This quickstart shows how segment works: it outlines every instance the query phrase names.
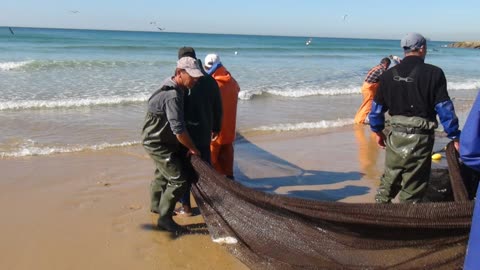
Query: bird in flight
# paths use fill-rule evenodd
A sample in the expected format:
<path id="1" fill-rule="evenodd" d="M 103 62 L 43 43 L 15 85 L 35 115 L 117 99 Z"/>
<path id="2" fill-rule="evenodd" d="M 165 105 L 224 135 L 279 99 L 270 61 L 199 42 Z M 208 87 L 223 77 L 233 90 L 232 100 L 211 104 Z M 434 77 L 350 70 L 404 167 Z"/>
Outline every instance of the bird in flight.
<path id="1" fill-rule="evenodd" d="M 68 12 L 73 13 L 75 14 L 80 12 L 77 10 L 71 10 Z"/>
<path id="2" fill-rule="evenodd" d="M 346 15 L 343 15 L 343 20 L 342 18 L 343 22 L 346 22 L 346 17 L 347 19 L 348 14 L 344 14 Z"/>

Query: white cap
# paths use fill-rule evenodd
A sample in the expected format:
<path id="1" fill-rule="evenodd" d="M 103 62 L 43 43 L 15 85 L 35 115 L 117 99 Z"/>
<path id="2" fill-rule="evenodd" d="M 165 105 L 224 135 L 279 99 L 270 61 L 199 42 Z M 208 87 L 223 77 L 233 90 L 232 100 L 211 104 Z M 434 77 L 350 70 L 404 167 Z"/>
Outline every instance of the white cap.
<path id="1" fill-rule="evenodd" d="M 191 57 L 181 57 L 177 62 L 177 68 L 180 69 L 184 69 L 191 77 L 195 78 L 204 76 L 197 63 L 197 60 Z"/>
<path id="2" fill-rule="evenodd" d="M 221 62 L 220 59 L 220 57 L 216 54 L 208 54 L 205 58 L 205 59 L 204 63 L 205 67 L 210 68 L 215 65 Z"/>
<path id="3" fill-rule="evenodd" d="M 392 59 L 398 62 L 401 62 L 403 60 L 399 57 L 394 55 L 393 54 Z"/>

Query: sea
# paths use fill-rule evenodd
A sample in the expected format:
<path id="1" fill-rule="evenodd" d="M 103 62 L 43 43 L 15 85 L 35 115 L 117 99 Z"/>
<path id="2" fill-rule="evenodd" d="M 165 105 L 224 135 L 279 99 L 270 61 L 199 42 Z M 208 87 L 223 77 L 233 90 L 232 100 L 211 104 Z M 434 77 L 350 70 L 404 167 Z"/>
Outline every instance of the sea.
<path id="1" fill-rule="evenodd" d="M 362 99 L 360 89 L 365 76 L 370 68 L 378 64 L 381 58 L 391 55 L 403 56 L 398 40 L 392 40 L 241 35 L 90 30 L 19 28 L 0 27 L 0 158 L 17 158 L 73 152 L 92 151 L 140 144 L 140 132 L 146 109 L 146 101 L 165 79 L 173 74 L 179 47 L 192 46 L 201 60 L 209 53 L 217 53 L 225 66 L 240 84 L 237 124 L 239 134 L 254 134 L 258 132 L 300 132 L 308 130 L 327 130 L 353 124 L 354 115 Z M 429 41 L 427 62 L 441 67 L 446 74 L 450 96 L 455 100 L 472 101 L 480 85 L 480 50 L 448 48 L 449 41 Z M 456 111 L 461 115 L 468 113 L 468 105 Z"/>

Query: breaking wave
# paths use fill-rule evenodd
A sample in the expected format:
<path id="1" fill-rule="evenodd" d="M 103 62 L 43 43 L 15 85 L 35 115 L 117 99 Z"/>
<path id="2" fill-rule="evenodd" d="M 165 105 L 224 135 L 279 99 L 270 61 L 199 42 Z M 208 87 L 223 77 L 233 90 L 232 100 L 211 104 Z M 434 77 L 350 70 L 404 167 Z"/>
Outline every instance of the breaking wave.
<path id="1" fill-rule="evenodd" d="M 10 101 L 0 102 L 0 111 L 9 110 L 39 109 L 73 108 L 82 107 L 103 106 L 118 105 L 122 104 L 137 103 L 143 102 L 147 100 L 149 96 L 147 95 L 140 94 L 135 96 L 125 97 L 121 97 L 117 96 L 111 97 L 94 98 L 76 99 L 52 100 L 42 100 L 20 101 Z"/>
<path id="2" fill-rule="evenodd" d="M 131 61 L 109 60 L 29 60 L 26 61 L 0 62 L 0 71 L 20 70 L 25 71 L 47 70 L 56 69 L 77 69 L 82 68 L 86 69 L 97 68 L 107 68 L 138 67 L 153 66 L 170 65 L 174 62 L 162 61 Z"/>
<path id="3" fill-rule="evenodd" d="M 252 131 L 273 131 L 277 132 L 290 131 L 306 130 L 313 129 L 323 129 L 341 127 L 353 124 L 354 123 L 354 119 L 339 119 L 335 120 L 324 120 L 316 122 L 289 123 L 285 124 L 278 124 L 266 126 L 262 126 L 252 129 Z"/>
<path id="4" fill-rule="evenodd" d="M 297 89 L 267 90 L 240 91 L 239 95 L 239 99 L 244 100 L 250 100 L 256 97 L 264 95 L 269 95 L 285 97 L 292 98 L 297 98 L 311 96 L 326 96 L 349 95 L 361 94 L 360 86 L 358 87 L 336 88 L 309 88 Z"/>
<path id="5" fill-rule="evenodd" d="M 0 71 L 6 71 L 18 69 L 28 65 L 34 62 L 33 60 L 30 60 L 28 61 L 7 62 L 0 62 Z"/>
<path id="6" fill-rule="evenodd" d="M 139 141 L 125 142 L 115 144 L 111 143 L 104 143 L 96 145 L 89 145 L 67 146 L 60 147 L 44 146 L 36 146 L 34 141 L 28 140 L 27 142 L 19 147 L 20 148 L 10 152 L 0 152 L 0 158 L 14 158 L 30 156 L 44 156 L 56 154 L 67 153 L 79 152 L 86 151 L 96 151 L 113 148 L 123 147 L 136 145 L 141 143 Z"/>

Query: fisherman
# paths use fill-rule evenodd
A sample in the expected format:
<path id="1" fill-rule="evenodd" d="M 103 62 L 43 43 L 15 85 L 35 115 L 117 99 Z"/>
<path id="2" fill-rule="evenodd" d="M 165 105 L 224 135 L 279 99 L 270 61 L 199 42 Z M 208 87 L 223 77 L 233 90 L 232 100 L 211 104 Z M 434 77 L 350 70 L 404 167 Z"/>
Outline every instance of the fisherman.
<path id="1" fill-rule="evenodd" d="M 178 60 L 174 76 L 166 79 L 161 88 L 154 93 L 148 100 L 148 109 L 142 131 L 143 145 L 146 151 L 154 161 L 155 167 L 155 177 L 151 184 L 151 211 L 159 214 L 158 225 L 159 229 L 175 232 L 183 231 L 182 227 L 175 223 L 172 218 L 173 211 L 178 200 L 185 192 L 187 188 L 187 180 L 191 178 L 188 168 L 187 154 L 199 155 L 200 153 L 189 136 L 184 119 L 184 91 L 192 88 L 203 75 L 195 59 L 190 57 L 184 57 Z M 185 148 L 180 147 L 181 143 Z"/>
<path id="2" fill-rule="evenodd" d="M 458 138 L 460 134 L 458 119 L 455 113 L 453 104 L 447 92 L 447 82 L 442 69 L 424 62 L 427 51 L 426 39 L 418 33 L 409 33 L 401 41 L 401 46 L 404 51 L 405 57 L 400 64 L 385 72 L 380 78 L 378 91 L 374 99 L 369 117 L 371 129 L 376 135 L 378 145 L 386 149 L 385 168 L 375 199 L 380 203 L 389 203 L 399 193 L 400 202 L 417 202 L 421 200 L 427 188 L 431 169 L 431 155 L 434 142 L 434 131 L 438 125 L 435 115 L 438 115 L 448 137 L 454 141 L 454 145 L 458 150 Z M 391 115 L 391 129 L 386 136 L 383 132 L 385 125 L 385 111 Z"/>
<path id="3" fill-rule="evenodd" d="M 220 94 L 218 86 L 215 80 L 203 70 L 203 66 L 200 60 L 197 61 L 204 75 L 199 79 L 197 84 L 193 88 L 186 92 L 185 99 L 185 120 L 189 134 L 200 152 L 203 160 L 209 163 L 211 162 L 210 144 L 212 140 L 216 139 L 220 131 L 222 115 L 222 106 Z M 175 214 L 180 215 L 190 216 L 193 214 L 190 199 L 190 193 L 191 183 L 189 183 L 188 188 L 184 195 L 179 202 L 183 205 L 175 210 Z M 195 50 L 191 47 L 181 47 L 178 52 L 178 58 L 188 56 L 196 59 L 196 55 Z"/>
<path id="4" fill-rule="evenodd" d="M 387 70 L 391 62 L 389 58 L 386 57 L 381 60 L 379 64 L 372 68 L 368 73 L 363 83 L 361 92 L 362 90 L 363 101 L 355 116 L 354 123 L 357 124 L 362 124 L 368 122 L 368 115 L 370 112 L 372 101 L 378 88 L 378 83 L 380 75 Z"/>
<path id="5" fill-rule="evenodd" d="M 459 148 L 460 157 L 464 164 L 475 171 L 478 176 L 480 173 L 480 92 L 479 92 L 476 99 L 473 104 L 464 126 L 468 126 L 468 129 L 464 129 L 460 136 L 460 150 Z M 478 183 L 474 183 L 477 185 L 477 190 L 473 217 L 467 251 L 465 259 L 464 269 L 476 269 L 480 263 L 478 255 L 480 251 L 480 202 L 479 198 L 480 194 L 480 189 L 478 189 Z"/>
<path id="6" fill-rule="evenodd" d="M 473 169 L 480 172 L 480 92 L 479 92 L 476 99 L 473 104 L 470 112 L 467 118 L 464 126 L 468 126 L 468 129 L 464 129 L 460 137 L 460 150 L 459 148 L 460 157 L 464 163 L 464 164 Z"/>
<path id="7" fill-rule="evenodd" d="M 233 169 L 234 161 L 234 150 L 233 143 L 235 139 L 236 127 L 236 117 L 237 111 L 238 95 L 240 88 L 237 82 L 230 73 L 223 65 L 218 54 L 208 54 L 205 58 L 204 64 L 208 74 L 210 74 L 216 81 L 219 87 L 221 96 L 223 112 L 222 123 L 222 128 L 217 138 L 213 140 L 210 145 L 212 166 L 220 173 L 231 179 L 234 179 Z"/>

